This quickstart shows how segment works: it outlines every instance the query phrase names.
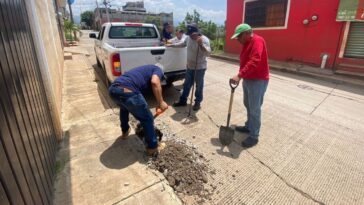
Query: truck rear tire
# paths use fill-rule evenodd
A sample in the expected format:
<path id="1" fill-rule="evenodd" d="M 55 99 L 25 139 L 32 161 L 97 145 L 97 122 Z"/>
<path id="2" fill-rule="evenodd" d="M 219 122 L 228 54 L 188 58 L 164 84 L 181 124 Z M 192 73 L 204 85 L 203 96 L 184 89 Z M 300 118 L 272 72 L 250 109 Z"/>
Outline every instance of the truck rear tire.
<path id="1" fill-rule="evenodd" d="M 97 65 L 100 69 L 102 66 L 100 62 L 96 56 Z"/>
<path id="2" fill-rule="evenodd" d="M 104 74 L 104 79 L 106 80 L 104 80 L 106 88 L 108 89 L 111 83 L 110 82 L 107 76 L 107 75 L 106 71 L 105 66 L 101 66 L 101 67 L 103 71 L 102 73 Z"/>

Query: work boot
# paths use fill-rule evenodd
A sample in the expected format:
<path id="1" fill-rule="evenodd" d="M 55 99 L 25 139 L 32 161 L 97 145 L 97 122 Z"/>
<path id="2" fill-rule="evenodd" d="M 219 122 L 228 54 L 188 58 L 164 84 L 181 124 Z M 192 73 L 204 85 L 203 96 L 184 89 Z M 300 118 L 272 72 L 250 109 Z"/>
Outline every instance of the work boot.
<path id="1" fill-rule="evenodd" d="M 129 136 L 130 131 L 131 133 L 131 128 L 129 127 L 130 128 L 126 131 L 122 131 L 122 135 L 120 137 L 124 140 L 128 138 Z"/>
<path id="2" fill-rule="evenodd" d="M 244 133 L 249 133 L 250 132 L 248 128 L 245 126 L 236 126 L 235 129 L 236 131 Z"/>
<path id="3" fill-rule="evenodd" d="M 193 106 L 193 110 L 196 111 L 198 111 L 201 107 L 202 106 L 198 103 L 195 103 Z"/>
<path id="4" fill-rule="evenodd" d="M 243 147 L 248 148 L 255 146 L 259 141 L 258 138 L 249 137 L 243 141 L 242 144 Z"/>
<path id="5" fill-rule="evenodd" d="M 167 145 L 163 142 L 162 142 L 160 143 L 159 143 L 157 147 L 153 149 L 151 149 L 147 148 L 146 151 L 147 156 L 154 156 L 158 155 L 159 152 L 163 150 L 166 146 Z"/>
<path id="6" fill-rule="evenodd" d="M 185 102 L 177 101 L 179 102 L 174 102 L 172 106 L 175 107 L 180 107 L 185 106 L 188 104 Z"/>

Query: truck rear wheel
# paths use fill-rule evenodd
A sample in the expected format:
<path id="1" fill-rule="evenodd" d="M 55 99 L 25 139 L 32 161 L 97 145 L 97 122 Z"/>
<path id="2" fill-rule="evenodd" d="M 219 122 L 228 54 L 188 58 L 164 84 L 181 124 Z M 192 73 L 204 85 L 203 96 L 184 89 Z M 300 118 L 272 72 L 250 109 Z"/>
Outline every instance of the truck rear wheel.
<path id="1" fill-rule="evenodd" d="M 100 67 L 103 69 L 103 72 L 102 72 L 104 76 L 105 81 L 104 79 L 105 85 L 107 88 L 107 90 L 110 85 L 111 84 L 107 76 L 106 69 L 105 70 L 105 65 Z"/>
<path id="2" fill-rule="evenodd" d="M 96 56 L 97 65 L 100 69 L 102 66 L 100 62 Z"/>

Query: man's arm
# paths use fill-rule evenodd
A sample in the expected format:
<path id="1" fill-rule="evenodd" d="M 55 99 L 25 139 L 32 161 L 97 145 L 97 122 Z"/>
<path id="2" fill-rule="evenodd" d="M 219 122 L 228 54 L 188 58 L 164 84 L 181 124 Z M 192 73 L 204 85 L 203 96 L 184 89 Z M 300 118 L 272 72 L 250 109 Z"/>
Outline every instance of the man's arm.
<path id="1" fill-rule="evenodd" d="M 254 42 L 251 53 L 249 59 L 249 61 L 243 66 L 245 67 L 241 67 L 238 74 L 237 75 L 232 77 L 232 79 L 235 83 L 235 84 L 239 83 L 240 79 L 247 75 L 250 72 L 257 68 L 258 65 L 261 60 L 262 55 L 264 46 L 263 41 L 257 41 L 259 42 Z"/>
<path id="2" fill-rule="evenodd" d="M 158 75 L 154 74 L 153 73 L 151 80 L 151 82 L 153 93 L 158 103 L 158 108 L 159 108 L 163 111 L 164 111 L 168 108 L 168 104 L 164 101 L 162 94 L 162 89 L 160 79 Z"/>
<path id="3" fill-rule="evenodd" d="M 182 40 L 176 43 L 168 44 L 165 46 L 170 47 L 174 47 L 179 48 L 186 47 L 187 45 L 187 39 L 189 38 L 185 37 L 187 38 L 181 39 Z"/>
<path id="4" fill-rule="evenodd" d="M 208 39 L 204 39 L 201 35 L 197 40 L 197 42 L 199 45 L 202 51 L 204 51 L 208 57 L 211 53 L 211 49 L 210 44 Z"/>
<path id="5" fill-rule="evenodd" d="M 244 67 L 240 68 L 239 73 L 239 77 L 241 78 L 245 76 L 251 72 L 252 71 L 256 69 L 261 60 L 264 46 L 263 41 L 255 41 L 253 45 L 249 59 L 247 63 L 246 63 Z"/>

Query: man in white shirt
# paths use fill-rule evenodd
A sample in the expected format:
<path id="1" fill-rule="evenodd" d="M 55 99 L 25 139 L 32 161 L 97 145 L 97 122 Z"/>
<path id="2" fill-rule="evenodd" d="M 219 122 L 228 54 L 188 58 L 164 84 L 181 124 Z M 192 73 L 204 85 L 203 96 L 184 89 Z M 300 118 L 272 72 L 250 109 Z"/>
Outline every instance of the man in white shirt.
<path id="1" fill-rule="evenodd" d="M 183 91 L 178 102 L 176 102 L 172 105 L 175 107 L 186 106 L 187 104 L 187 99 L 191 88 L 194 83 L 196 83 L 195 98 L 195 102 L 193 106 L 193 110 L 198 111 L 201 107 L 201 103 L 203 99 L 204 76 L 207 68 L 207 62 L 206 58 L 210 55 L 211 51 L 210 42 L 206 36 L 202 35 L 199 29 L 196 24 L 191 24 L 187 26 L 187 37 L 182 41 L 178 43 L 172 44 L 166 46 L 175 47 L 187 47 L 187 67 L 185 79 L 183 87 Z"/>
<path id="2" fill-rule="evenodd" d="M 188 37 L 183 33 L 185 32 L 181 29 L 177 29 L 175 33 L 176 37 L 172 38 L 173 39 L 169 40 L 171 44 L 176 44 L 182 42 L 184 42 L 186 37 Z"/>

